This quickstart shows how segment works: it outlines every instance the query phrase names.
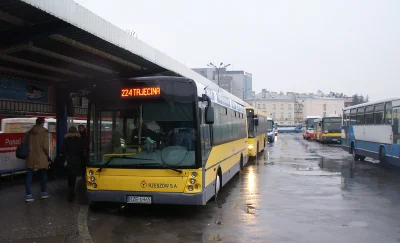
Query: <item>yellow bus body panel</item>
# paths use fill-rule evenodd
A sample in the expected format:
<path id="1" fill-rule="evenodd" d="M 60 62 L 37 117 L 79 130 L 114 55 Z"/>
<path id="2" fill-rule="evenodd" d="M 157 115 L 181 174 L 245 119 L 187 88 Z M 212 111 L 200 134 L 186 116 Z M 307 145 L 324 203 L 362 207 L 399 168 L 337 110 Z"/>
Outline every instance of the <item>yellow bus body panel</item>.
<path id="1" fill-rule="evenodd" d="M 201 192 L 202 184 L 202 169 L 183 169 L 183 174 L 167 169 L 129 169 L 103 168 L 102 172 L 97 172 L 98 168 L 93 168 L 87 167 L 87 174 L 89 180 L 90 178 L 89 172 L 91 169 L 94 173 L 95 182 L 98 188 L 94 188 L 87 183 L 87 188 L 90 190 L 106 190 L 150 192 L 184 192 L 188 191 L 186 187 L 190 185 L 191 173 L 193 172 L 197 172 L 196 181 L 197 188 L 189 193 L 196 193 Z"/>
<path id="2" fill-rule="evenodd" d="M 262 151 L 266 145 L 266 134 L 262 134 L 254 138 L 250 138 L 248 139 L 249 141 L 248 143 L 250 147 L 252 144 L 252 148 L 248 148 L 248 152 L 250 157 L 255 157 L 258 153 Z M 257 150 L 257 142 L 259 145 L 258 152 Z M 265 145 L 264 143 L 265 141 Z"/>
<path id="3" fill-rule="evenodd" d="M 205 186 L 207 186 L 211 183 L 214 183 L 218 167 L 220 167 L 222 174 L 228 171 L 236 164 L 240 161 L 242 153 L 244 161 L 247 156 L 247 138 L 242 139 L 238 140 L 224 144 L 219 145 L 213 147 L 207 162 L 205 166 L 206 169 L 205 174 Z M 243 162 L 246 163 L 246 161 Z"/>
<path id="4" fill-rule="evenodd" d="M 322 137 L 336 137 L 341 138 L 341 133 L 326 133 L 322 134 Z"/>

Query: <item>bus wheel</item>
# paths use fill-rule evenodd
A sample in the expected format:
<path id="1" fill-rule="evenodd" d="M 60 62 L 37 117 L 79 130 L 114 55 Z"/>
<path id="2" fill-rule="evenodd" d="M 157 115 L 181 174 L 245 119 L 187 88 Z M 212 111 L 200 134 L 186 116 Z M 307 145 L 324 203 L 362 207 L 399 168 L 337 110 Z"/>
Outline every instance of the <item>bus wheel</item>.
<path id="1" fill-rule="evenodd" d="M 359 155 L 356 154 L 355 149 L 353 144 L 351 148 L 352 151 L 353 159 L 356 161 L 360 159 Z"/>
<path id="2" fill-rule="evenodd" d="M 386 151 L 384 147 L 382 147 L 380 148 L 379 157 L 379 161 L 381 166 L 385 166 L 386 164 Z"/>
<path id="3" fill-rule="evenodd" d="M 89 206 L 90 210 L 94 212 L 98 212 L 101 208 L 101 203 L 99 202 L 91 202 Z"/>
<path id="4" fill-rule="evenodd" d="M 364 162 L 366 158 L 365 156 L 359 156 L 360 160 L 360 161 Z"/>
<path id="5" fill-rule="evenodd" d="M 220 175 L 219 171 L 220 173 L 219 169 L 216 175 L 215 184 L 215 197 L 216 199 L 221 188 L 221 180 Z"/>
<path id="6" fill-rule="evenodd" d="M 240 162 L 240 169 L 243 170 L 244 168 L 244 161 L 243 156 L 241 153 Z"/>

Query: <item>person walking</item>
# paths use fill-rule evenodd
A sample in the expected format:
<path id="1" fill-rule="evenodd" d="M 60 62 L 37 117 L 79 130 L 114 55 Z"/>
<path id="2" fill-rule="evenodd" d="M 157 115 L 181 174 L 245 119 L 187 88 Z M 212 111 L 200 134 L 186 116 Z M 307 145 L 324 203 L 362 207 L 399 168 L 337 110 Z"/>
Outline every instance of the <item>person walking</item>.
<path id="1" fill-rule="evenodd" d="M 82 179 L 85 180 L 86 176 L 86 172 L 87 154 L 88 153 L 87 148 L 88 144 L 87 133 L 86 129 L 84 125 L 79 125 L 78 127 L 79 133 L 83 141 L 84 147 L 84 153 L 82 163 L 82 172 L 81 170 Z"/>
<path id="2" fill-rule="evenodd" d="M 49 166 L 50 159 L 49 158 L 49 141 L 48 130 L 44 127 L 45 119 L 41 117 L 36 119 L 36 124 L 25 136 L 24 141 L 29 141 L 29 153 L 26 162 L 27 172 L 25 184 L 26 194 L 26 202 L 34 201 L 34 197 L 32 196 L 31 187 L 34 170 L 38 169 L 41 177 L 41 198 L 45 199 L 49 197 L 47 190 L 47 170 Z"/>
<path id="3" fill-rule="evenodd" d="M 67 166 L 68 190 L 68 201 L 73 201 L 75 195 L 75 191 L 76 179 L 77 175 L 80 175 L 82 167 L 84 152 L 84 143 L 79 133 L 77 127 L 72 126 L 68 130 L 68 132 L 65 136 L 63 147 L 63 152 L 66 158 Z"/>

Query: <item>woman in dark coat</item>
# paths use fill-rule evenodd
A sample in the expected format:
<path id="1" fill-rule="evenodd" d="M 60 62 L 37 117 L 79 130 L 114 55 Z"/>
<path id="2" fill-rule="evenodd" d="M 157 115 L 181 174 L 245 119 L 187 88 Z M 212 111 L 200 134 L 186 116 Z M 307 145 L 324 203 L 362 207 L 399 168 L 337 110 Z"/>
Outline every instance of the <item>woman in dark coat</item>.
<path id="1" fill-rule="evenodd" d="M 71 201 L 75 198 L 75 191 L 76 177 L 81 174 L 84 152 L 84 143 L 76 127 L 72 126 L 68 129 L 68 133 L 65 136 L 63 147 L 63 151 L 66 158 L 67 164 L 68 186 L 69 191 L 68 196 L 68 200 Z"/>

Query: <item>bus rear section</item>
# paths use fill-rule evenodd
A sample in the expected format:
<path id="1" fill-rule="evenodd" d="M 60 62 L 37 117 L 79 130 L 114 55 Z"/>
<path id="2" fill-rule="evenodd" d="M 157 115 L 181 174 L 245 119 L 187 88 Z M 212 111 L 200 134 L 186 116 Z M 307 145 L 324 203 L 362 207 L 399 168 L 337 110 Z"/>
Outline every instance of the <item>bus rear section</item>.
<path id="1" fill-rule="evenodd" d="M 262 151 L 263 151 L 266 146 L 268 137 L 267 119 L 266 115 L 262 112 L 258 110 L 251 107 L 246 107 L 246 111 L 248 128 L 248 153 L 250 157 L 255 157 Z"/>
<path id="2" fill-rule="evenodd" d="M 217 95 L 198 95 L 195 82 L 184 78 L 168 77 L 154 77 L 119 81 L 110 86 L 102 87 L 97 86 L 90 96 L 89 112 L 90 126 L 88 130 L 91 140 L 89 164 L 86 169 L 87 177 L 87 192 L 89 201 L 93 204 L 104 201 L 109 202 L 147 204 L 170 204 L 203 205 L 213 196 L 217 194 L 219 190 L 247 161 L 247 137 L 244 110 L 235 105 L 230 108 L 231 102 L 223 102 L 226 106 L 214 104 Z M 199 88 L 204 93 L 204 87 Z"/>

